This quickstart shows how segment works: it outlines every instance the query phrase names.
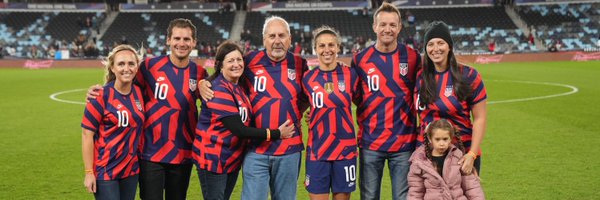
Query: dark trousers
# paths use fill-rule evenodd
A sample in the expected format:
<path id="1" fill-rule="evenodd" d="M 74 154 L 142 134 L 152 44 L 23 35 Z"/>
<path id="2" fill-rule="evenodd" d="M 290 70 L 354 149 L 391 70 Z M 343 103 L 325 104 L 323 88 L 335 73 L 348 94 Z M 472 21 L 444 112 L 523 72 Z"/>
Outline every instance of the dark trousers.
<path id="1" fill-rule="evenodd" d="M 479 176 L 481 176 L 481 156 L 480 156 L 474 161 L 474 165 L 473 163 L 475 169 L 476 169 Z"/>
<path id="2" fill-rule="evenodd" d="M 97 190 L 94 194 L 96 200 L 112 200 L 116 199 L 127 200 L 134 200 L 136 192 L 138 180 L 138 175 L 134 175 L 123 179 L 106 181 L 100 180 L 96 180 L 97 186 Z"/>
<path id="3" fill-rule="evenodd" d="M 239 170 L 231 173 L 226 173 L 220 174 L 201 169 L 198 169 L 198 175 L 204 200 L 229 200 L 232 193 L 236 183 L 239 174 Z"/>
<path id="4" fill-rule="evenodd" d="M 158 163 L 144 160 L 140 160 L 140 198 L 144 200 L 162 200 L 163 198 L 167 200 L 185 200 L 186 198 L 192 166 L 192 164 L 176 164 Z"/>

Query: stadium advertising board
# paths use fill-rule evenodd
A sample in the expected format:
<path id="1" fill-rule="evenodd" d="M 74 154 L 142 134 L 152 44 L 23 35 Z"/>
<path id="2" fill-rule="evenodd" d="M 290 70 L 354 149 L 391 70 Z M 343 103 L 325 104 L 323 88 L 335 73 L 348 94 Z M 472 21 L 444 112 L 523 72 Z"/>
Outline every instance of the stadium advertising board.
<path id="1" fill-rule="evenodd" d="M 126 12 L 136 12 L 159 11 L 187 11 L 185 10 L 194 11 L 202 10 L 207 11 L 217 11 L 220 7 L 220 3 L 204 3 L 188 2 L 176 3 L 164 3 L 142 4 L 120 4 L 121 11 Z"/>
<path id="2" fill-rule="evenodd" d="M 42 3 L 38 4 L 32 3 L 5 3 L 0 6 L 1 9 L 12 10 L 26 10 L 30 11 L 35 10 L 74 10 L 72 11 L 79 10 L 99 10 L 103 11 L 106 10 L 106 4 L 102 3 L 83 3 L 61 4 L 56 4 Z"/>

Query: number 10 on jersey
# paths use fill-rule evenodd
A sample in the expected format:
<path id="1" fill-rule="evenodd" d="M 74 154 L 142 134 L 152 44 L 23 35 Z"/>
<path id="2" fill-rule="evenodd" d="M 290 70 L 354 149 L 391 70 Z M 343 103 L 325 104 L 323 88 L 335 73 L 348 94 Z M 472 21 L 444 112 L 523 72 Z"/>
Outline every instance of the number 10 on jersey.
<path id="1" fill-rule="evenodd" d="M 266 88 L 267 80 L 268 79 L 264 76 L 255 76 L 254 79 L 254 91 L 257 92 L 264 92 Z"/>

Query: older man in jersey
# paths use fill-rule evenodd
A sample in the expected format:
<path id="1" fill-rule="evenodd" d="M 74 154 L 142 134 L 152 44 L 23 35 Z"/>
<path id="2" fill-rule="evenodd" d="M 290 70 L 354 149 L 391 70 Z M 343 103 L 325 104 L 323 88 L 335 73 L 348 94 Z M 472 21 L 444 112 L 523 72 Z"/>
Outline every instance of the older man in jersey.
<path id="1" fill-rule="evenodd" d="M 289 25 L 282 17 L 273 16 L 266 19 L 263 28 L 263 44 L 265 49 L 252 52 L 246 55 L 244 59 L 246 68 L 244 73 L 246 82 L 244 86 L 250 98 L 254 120 L 252 124 L 257 128 L 277 129 L 279 125 L 289 119 L 295 124 L 295 134 L 291 138 L 268 141 L 264 140 L 252 140 L 243 163 L 243 182 L 242 199 L 252 200 L 257 199 L 267 199 L 270 191 L 272 200 L 291 199 L 296 199 L 297 183 L 301 161 L 301 152 L 304 148 L 301 133 L 301 114 L 308 106 L 307 98 L 302 94 L 301 83 L 302 75 L 308 68 L 304 59 L 289 52 L 288 51 L 291 45 L 291 37 Z M 209 82 L 203 81 L 200 87 L 203 98 L 212 98 Z"/>

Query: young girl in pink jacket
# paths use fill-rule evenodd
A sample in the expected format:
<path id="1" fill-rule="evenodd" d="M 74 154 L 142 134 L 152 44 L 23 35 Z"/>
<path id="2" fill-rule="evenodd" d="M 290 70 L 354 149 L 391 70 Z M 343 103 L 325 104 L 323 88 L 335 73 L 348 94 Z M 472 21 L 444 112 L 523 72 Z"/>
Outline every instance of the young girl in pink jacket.
<path id="1" fill-rule="evenodd" d="M 409 188 L 408 199 L 455 200 L 474 200 L 485 199 L 483 191 L 481 187 L 479 178 L 476 173 L 466 174 L 462 174 L 460 170 L 461 166 L 458 163 L 459 159 L 463 157 L 463 146 L 456 130 L 452 124 L 446 119 L 441 119 L 431 123 L 426 129 L 424 140 L 424 144 L 419 147 L 412 155 L 410 159 L 411 164 L 408 179 Z"/>

